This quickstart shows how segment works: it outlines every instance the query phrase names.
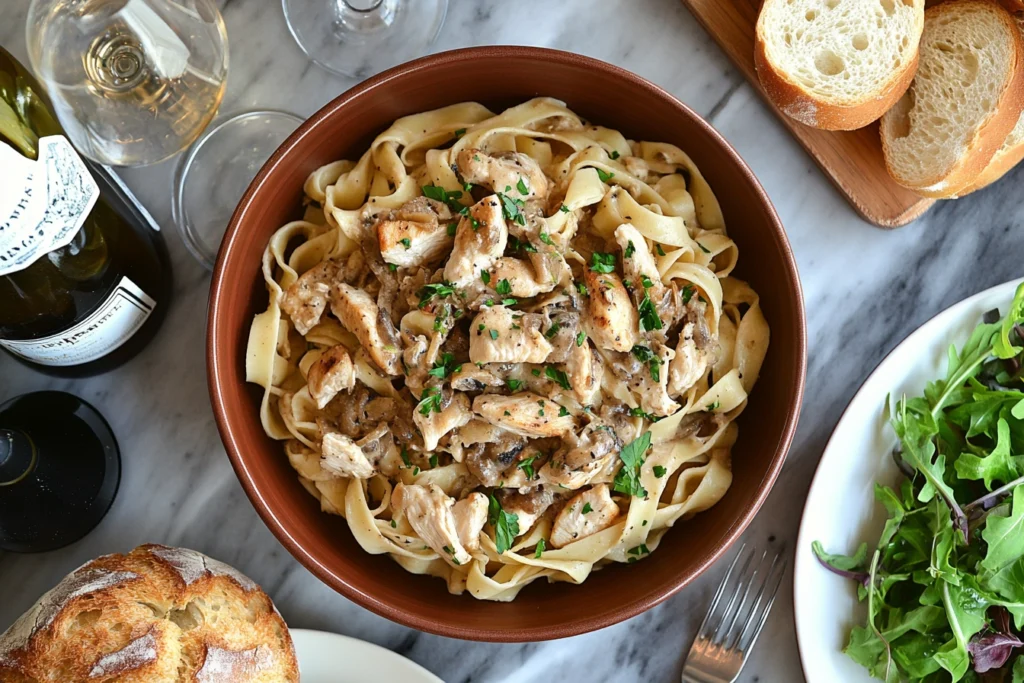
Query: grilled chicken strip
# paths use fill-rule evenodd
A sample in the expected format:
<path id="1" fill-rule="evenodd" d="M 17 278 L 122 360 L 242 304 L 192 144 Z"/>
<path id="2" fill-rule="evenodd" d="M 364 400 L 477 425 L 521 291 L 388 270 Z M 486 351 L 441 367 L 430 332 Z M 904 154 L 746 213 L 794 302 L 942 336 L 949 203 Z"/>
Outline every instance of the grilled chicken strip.
<path id="1" fill-rule="evenodd" d="M 489 270 L 494 263 L 504 252 L 509 237 L 498 196 L 492 195 L 486 197 L 470 208 L 468 216 L 463 216 L 458 224 L 453 249 L 444 271 L 444 279 L 459 287 L 463 287 L 480 278 L 481 271 Z"/>
<path id="2" fill-rule="evenodd" d="M 491 270 L 491 282 L 496 284 L 507 280 L 510 287 L 510 296 L 520 298 L 530 298 L 553 290 L 558 284 L 557 280 L 540 281 L 531 263 L 513 257 L 502 257 L 497 260 Z"/>
<path id="3" fill-rule="evenodd" d="M 320 320 L 329 300 L 330 291 L 338 273 L 339 267 L 335 261 L 323 261 L 300 276 L 282 295 L 280 303 L 281 309 L 289 315 L 296 330 L 303 335 L 307 334 Z"/>
<path id="4" fill-rule="evenodd" d="M 586 299 L 586 324 L 590 338 L 602 349 L 624 352 L 628 352 L 636 343 L 638 332 L 638 315 L 620 278 L 616 273 L 601 274 L 586 268 L 583 273 L 589 295 Z"/>
<path id="5" fill-rule="evenodd" d="M 620 513 L 619 508 L 612 499 L 607 484 L 601 484 L 578 494 L 560 511 L 554 522 L 549 542 L 552 548 L 561 548 L 573 542 L 587 537 L 608 528 L 614 524 Z"/>
<path id="6" fill-rule="evenodd" d="M 525 201 L 531 199 L 543 199 L 548 194 L 548 180 L 537 162 L 526 154 L 511 152 L 489 155 L 478 149 L 466 149 L 459 153 L 456 160 L 459 172 L 466 182 L 487 187 L 495 192 L 501 192 L 513 198 Z M 523 187 L 518 186 L 522 180 Z M 526 189 L 525 195 L 521 189 Z"/>
<path id="7" fill-rule="evenodd" d="M 316 402 L 318 408 L 323 409 L 340 391 L 351 391 L 355 385 L 355 369 L 347 349 L 341 345 L 336 345 L 325 351 L 316 362 L 310 366 L 307 376 L 307 383 L 310 394 Z"/>
<path id="8" fill-rule="evenodd" d="M 601 358 L 593 349 L 589 340 L 583 338 L 583 344 L 574 343 L 565 362 L 565 369 L 570 385 L 577 400 L 584 405 L 589 405 L 594 403 L 600 391 L 604 373 L 604 367 Z"/>
<path id="9" fill-rule="evenodd" d="M 413 420 L 423 435 L 424 447 L 427 451 L 432 451 L 437 448 L 439 440 L 454 429 L 467 424 L 473 417 L 470 407 L 470 400 L 465 394 L 455 393 L 440 413 L 431 411 L 424 415 L 421 410 L 416 410 L 413 416 Z"/>
<path id="10" fill-rule="evenodd" d="M 572 431 L 575 426 L 575 419 L 570 415 L 559 416 L 560 406 L 552 401 L 532 392 L 523 392 L 508 396 L 487 394 L 476 397 L 473 402 L 473 411 L 491 423 L 508 431 L 527 437 L 543 437 L 560 436 Z"/>
<path id="11" fill-rule="evenodd" d="M 552 347 L 545 337 L 541 329 L 544 318 L 538 314 L 520 313 L 504 306 L 499 305 L 482 309 L 470 325 L 470 341 L 469 358 L 474 363 L 543 363 L 552 351 Z"/>
<path id="12" fill-rule="evenodd" d="M 459 540 L 468 551 L 479 549 L 480 541 L 480 536 L 488 517 L 488 500 L 486 496 L 477 492 L 473 492 L 463 499 L 455 503 L 453 510 Z"/>
<path id="13" fill-rule="evenodd" d="M 331 295 L 331 310 L 345 328 L 354 333 L 375 364 L 389 375 L 401 375 L 401 355 L 398 349 L 383 339 L 377 325 L 380 312 L 377 304 L 370 295 L 364 291 L 343 283 L 335 283 Z"/>
<path id="14" fill-rule="evenodd" d="M 327 432 L 323 437 L 321 444 L 321 466 L 324 470 L 340 476 L 358 479 L 367 479 L 374 474 L 374 468 L 359 445 L 350 438 L 339 432 Z"/>
<path id="15" fill-rule="evenodd" d="M 376 228 L 380 250 L 385 262 L 402 267 L 412 267 L 439 262 L 450 251 L 452 239 L 448 234 L 447 224 L 453 219 L 450 209 L 444 203 L 424 197 L 417 197 L 393 212 L 379 216 Z"/>
<path id="16" fill-rule="evenodd" d="M 704 314 L 705 305 L 691 300 L 687 307 L 686 321 L 681 331 L 676 351 L 669 368 L 668 391 L 675 395 L 681 395 L 707 374 L 712 358 L 714 341 L 711 336 Z"/>
<path id="17" fill-rule="evenodd" d="M 648 247 L 646 239 L 633 225 L 626 223 L 618 227 L 615 232 L 615 238 L 622 250 L 623 257 L 622 261 L 624 276 L 633 283 L 636 291 L 642 294 L 644 288 L 642 278 L 646 277 L 651 281 L 650 294 L 653 298 L 661 294 L 664 288 L 655 260 Z"/>
<path id="18" fill-rule="evenodd" d="M 455 500 L 445 494 L 441 488 L 434 484 L 426 486 L 414 485 L 405 485 L 399 482 L 392 494 L 392 505 L 395 510 L 404 515 L 419 537 L 444 560 L 454 566 L 462 566 L 467 564 L 473 559 L 460 540 L 454 510 Z"/>

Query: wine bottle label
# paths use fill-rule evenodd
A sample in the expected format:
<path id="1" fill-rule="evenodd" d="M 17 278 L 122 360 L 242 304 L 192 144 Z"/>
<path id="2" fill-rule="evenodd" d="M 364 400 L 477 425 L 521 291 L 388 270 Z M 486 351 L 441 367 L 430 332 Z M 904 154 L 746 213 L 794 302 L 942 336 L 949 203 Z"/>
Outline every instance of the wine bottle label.
<path id="1" fill-rule="evenodd" d="M 82 364 L 101 358 L 124 344 L 146 321 L 156 306 L 156 302 L 131 280 L 124 276 L 110 296 L 87 319 L 56 335 L 30 340 L 0 340 L 0 345 L 17 355 L 30 361 L 49 366 L 66 366 Z"/>
<path id="2" fill-rule="evenodd" d="M 80 157 L 64 136 L 47 136 L 38 140 L 39 155 L 36 160 L 25 158 L 10 145 L 0 144 L 0 166 L 3 170 L 3 180 L 0 184 L 0 276 L 24 269 L 47 253 L 68 245 L 79 231 L 99 196 L 99 188 Z"/>

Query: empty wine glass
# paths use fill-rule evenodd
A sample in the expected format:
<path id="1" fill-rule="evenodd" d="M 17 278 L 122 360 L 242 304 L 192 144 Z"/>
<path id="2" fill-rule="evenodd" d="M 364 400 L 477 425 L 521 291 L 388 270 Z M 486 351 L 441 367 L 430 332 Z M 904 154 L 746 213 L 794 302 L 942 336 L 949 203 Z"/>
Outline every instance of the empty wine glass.
<path id="1" fill-rule="evenodd" d="M 447 10 L 447 0 L 281 0 L 288 27 L 299 46 L 313 62 L 330 71 L 345 76 L 363 78 L 410 59 L 423 55 L 436 38 L 444 21 Z"/>

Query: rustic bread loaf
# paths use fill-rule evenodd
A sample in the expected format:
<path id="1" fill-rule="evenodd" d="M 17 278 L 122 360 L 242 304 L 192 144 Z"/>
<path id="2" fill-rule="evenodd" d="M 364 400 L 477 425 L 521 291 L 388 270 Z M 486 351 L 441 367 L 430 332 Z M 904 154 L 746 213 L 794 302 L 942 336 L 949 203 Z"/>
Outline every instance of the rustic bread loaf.
<path id="1" fill-rule="evenodd" d="M 755 64 L 759 78 L 767 94 L 782 111 L 806 125 L 829 130 L 851 130 L 863 127 L 876 120 L 900 98 L 910 84 L 916 70 L 918 49 L 924 21 L 924 0 L 764 0 L 756 27 Z"/>
<path id="2" fill-rule="evenodd" d="M 886 163 L 890 173 L 897 182 L 926 197 L 951 198 L 969 191 L 1004 143 L 1024 110 L 1024 40 L 1011 14 L 997 4 L 980 0 L 951 0 L 927 10 L 917 75 L 906 94 L 882 119 L 881 134 Z"/>
<path id="3" fill-rule="evenodd" d="M 297 663 L 287 626 L 265 593 L 253 582 L 229 566 L 194 551 L 146 544 L 125 555 L 105 555 L 73 571 L 0 636 L 0 683 L 85 683 L 274 683 L 299 681 Z"/>

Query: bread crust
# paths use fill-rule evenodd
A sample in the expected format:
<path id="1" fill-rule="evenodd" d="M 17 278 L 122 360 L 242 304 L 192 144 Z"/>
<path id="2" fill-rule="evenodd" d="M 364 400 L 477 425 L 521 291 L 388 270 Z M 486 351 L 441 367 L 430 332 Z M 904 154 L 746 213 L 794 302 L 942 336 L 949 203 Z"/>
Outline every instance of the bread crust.
<path id="1" fill-rule="evenodd" d="M 839 105 L 822 99 L 809 92 L 800 84 L 793 81 L 770 60 L 763 25 L 765 7 L 774 0 L 766 0 L 758 17 L 755 39 L 755 69 L 762 87 L 769 98 L 780 111 L 799 122 L 815 128 L 834 131 L 854 130 L 865 127 L 883 116 L 902 96 L 910 86 L 918 67 L 918 51 L 900 71 L 895 72 L 877 95 L 868 94 L 866 100 L 856 105 Z"/>
<path id="2" fill-rule="evenodd" d="M 1015 49 L 1012 64 L 1013 74 L 1006 88 L 993 108 L 992 113 L 967 142 L 966 151 L 949 172 L 943 176 L 934 176 L 917 185 L 899 177 L 891 164 L 890 126 L 883 120 L 880 132 L 887 169 L 896 182 L 926 198 L 947 199 L 959 197 L 979 187 L 978 182 L 1016 124 L 1024 108 L 1024 39 L 1013 16 L 999 5 L 982 0 L 958 0 L 941 4 L 926 10 L 926 19 L 949 12 L 955 12 L 967 6 L 985 8 L 998 14 L 1013 38 Z"/>
<path id="3" fill-rule="evenodd" d="M 958 198 L 984 188 L 1000 179 L 1024 159 L 1024 139 L 1019 144 L 1011 148 L 1004 153 L 998 153 L 973 184 L 966 189 L 957 194 Z"/>
<path id="4" fill-rule="evenodd" d="M 244 575 L 195 551 L 146 544 L 128 554 L 102 556 L 73 571 L 0 636 L 0 682 L 29 680 L 94 681 L 101 683 L 204 683 L 213 679 L 223 683 L 273 683 L 298 681 L 298 667 L 288 628 L 266 594 Z"/>
<path id="5" fill-rule="evenodd" d="M 1008 10 L 1012 12 L 1024 11 L 1024 0 L 1000 0 L 1004 7 Z"/>

